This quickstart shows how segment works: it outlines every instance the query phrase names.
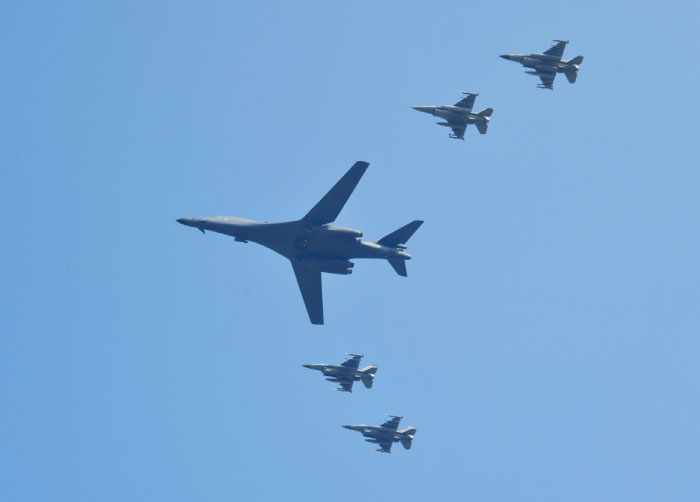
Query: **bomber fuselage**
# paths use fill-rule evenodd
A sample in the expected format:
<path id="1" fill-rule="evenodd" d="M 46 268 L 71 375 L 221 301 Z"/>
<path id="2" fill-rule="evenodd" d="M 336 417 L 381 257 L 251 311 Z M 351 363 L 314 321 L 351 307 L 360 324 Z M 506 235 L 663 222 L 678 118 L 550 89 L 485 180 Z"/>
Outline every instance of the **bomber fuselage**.
<path id="1" fill-rule="evenodd" d="M 310 225 L 302 221 L 296 221 L 277 223 L 267 223 L 227 216 L 215 216 L 200 218 L 182 218 L 177 222 L 206 231 L 211 231 L 234 237 L 239 242 L 254 242 L 268 248 L 305 267 L 329 273 L 349 274 L 354 265 L 346 260 L 358 258 L 410 260 L 411 256 L 401 249 L 384 246 L 375 242 L 361 241 L 362 233 L 357 230 L 326 225 Z"/>

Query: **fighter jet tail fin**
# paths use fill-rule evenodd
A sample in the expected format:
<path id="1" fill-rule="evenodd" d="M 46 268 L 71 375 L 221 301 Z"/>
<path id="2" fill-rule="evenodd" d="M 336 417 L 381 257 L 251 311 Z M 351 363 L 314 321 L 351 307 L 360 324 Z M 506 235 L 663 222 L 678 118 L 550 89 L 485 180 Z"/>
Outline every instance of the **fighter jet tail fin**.
<path id="1" fill-rule="evenodd" d="M 483 110 L 478 112 L 477 111 L 477 115 L 488 117 L 490 117 L 494 111 L 493 108 L 487 108 Z"/>
<path id="2" fill-rule="evenodd" d="M 397 273 L 399 275 L 403 277 L 407 277 L 407 271 L 406 267 L 405 260 L 401 259 L 389 259 L 388 262 Z"/>
<path id="3" fill-rule="evenodd" d="M 488 127 L 488 123 L 486 122 L 476 122 L 475 124 L 480 134 L 486 134 Z"/>
<path id="4" fill-rule="evenodd" d="M 416 427 L 410 426 L 398 432 L 405 434 L 400 440 L 402 446 L 406 449 L 410 449 L 412 445 L 412 441 L 415 435 L 416 431 Z"/>
<path id="5" fill-rule="evenodd" d="M 569 82 L 573 84 L 574 83 L 576 82 L 577 76 L 577 72 L 575 71 L 567 71 L 569 72 L 565 72 L 566 77 Z"/>
<path id="6" fill-rule="evenodd" d="M 422 225 L 423 221 L 419 220 L 415 220 L 410 223 L 376 241 L 378 244 L 389 247 L 399 247 L 407 242 L 419 227 Z"/>
<path id="7" fill-rule="evenodd" d="M 371 365 L 360 370 L 360 373 L 362 373 L 361 379 L 364 385 L 368 389 L 372 387 L 374 376 L 377 371 L 377 366 Z"/>
<path id="8" fill-rule="evenodd" d="M 584 59 L 583 56 L 578 56 L 573 58 L 565 62 L 568 64 L 573 64 L 580 65 Z"/>

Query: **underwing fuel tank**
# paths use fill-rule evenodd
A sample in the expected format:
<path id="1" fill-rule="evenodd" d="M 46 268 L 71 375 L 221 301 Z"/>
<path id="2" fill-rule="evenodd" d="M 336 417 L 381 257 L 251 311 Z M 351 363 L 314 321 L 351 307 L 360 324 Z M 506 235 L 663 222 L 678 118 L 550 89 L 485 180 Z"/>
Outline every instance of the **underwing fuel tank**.
<path id="1" fill-rule="evenodd" d="M 548 76 L 552 74 L 550 73 L 543 73 L 536 71 L 525 71 L 526 74 L 537 76 Z"/>
<path id="2" fill-rule="evenodd" d="M 302 267 L 312 270 L 322 272 L 344 275 L 348 275 L 352 273 L 352 269 L 355 264 L 347 260 L 337 259 L 309 258 L 306 258 L 299 261 Z"/>

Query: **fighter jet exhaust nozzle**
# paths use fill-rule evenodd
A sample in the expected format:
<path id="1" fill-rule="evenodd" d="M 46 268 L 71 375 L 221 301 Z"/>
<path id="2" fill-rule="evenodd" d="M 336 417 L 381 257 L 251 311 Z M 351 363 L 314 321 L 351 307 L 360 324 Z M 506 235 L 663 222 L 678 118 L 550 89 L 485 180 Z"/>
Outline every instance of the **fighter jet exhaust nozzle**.
<path id="1" fill-rule="evenodd" d="M 337 259 L 307 258 L 300 260 L 299 264 L 303 267 L 314 271 L 345 275 L 350 275 L 355 264 L 347 260 Z"/>

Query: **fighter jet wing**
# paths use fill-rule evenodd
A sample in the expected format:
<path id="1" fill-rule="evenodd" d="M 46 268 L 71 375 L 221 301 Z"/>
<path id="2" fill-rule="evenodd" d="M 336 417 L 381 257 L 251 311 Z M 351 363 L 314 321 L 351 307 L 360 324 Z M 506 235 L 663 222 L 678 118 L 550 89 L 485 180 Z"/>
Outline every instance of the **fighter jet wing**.
<path id="1" fill-rule="evenodd" d="M 540 71 L 539 77 L 540 77 L 542 84 L 542 86 L 546 88 L 551 89 L 553 88 L 553 83 L 555 79 L 556 75 L 556 73 L 552 72 L 542 72 Z"/>
<path id="2" fill-rule="evenodd" d="M 466 131 L 467 124 L 460 124 L 450 123 L 450 126 L 453 132 L 453 137 L 457 139 L 464 139 L 464 135 Z"/>
<path id="3" fill-rule="evenodd" d="M 304 216 L 303 221 L 312 224 L 326 224 L 334 221 L 342 209 L 366 170 L 369 164 L 367 162 L 357 161 L 349 170 L 313 208 Z"/>
<path id="4" fill-rule="evenodd" d="M 398 416 L 389 415 L 390 419 L 385 422 L 380 426 L 387 429 L 388 429 L 392 431 L 396 431 L 402 417 Z"/>
<path id="5" fill-rule="evenodd" d="M 360 355 L 352 355 L 351 357 L 341 364 L 342 366 L 347 367 L 356 371 L 359 366 L 362 356 Z"/>
<path id="6" fill-rule="evenodd" d="M 310 270 L 294 263 L 292 263 L 294 271 L 311 323 L 320 325 L 324 324 L 322 294 L 322 285 L 321 272 Z"/>
<path id="7" fill-rule="evenodd" d="M 352 392 L 353 382 L 352 380 L 349 380 L 340 382 L 339 381 L 340 389 L 337 390 L 341 390 L 347 392 Z"/>
<path id="8" fill-rule="evenodd" d="M 467 109 L 471 111 L 474 105 L 477 95 L 475 94 L 467 94 L 467 96 L 459 101 L 454 106 Z"/>
<path id="9" fill-rule="evenodd" d="M 545 55 L 557 57 L 557 58 L 561 59 L 567 43 L 567 41 L 560 40 L 556 40 L 557 43 L 546 51 L 544 53 Z"/>

